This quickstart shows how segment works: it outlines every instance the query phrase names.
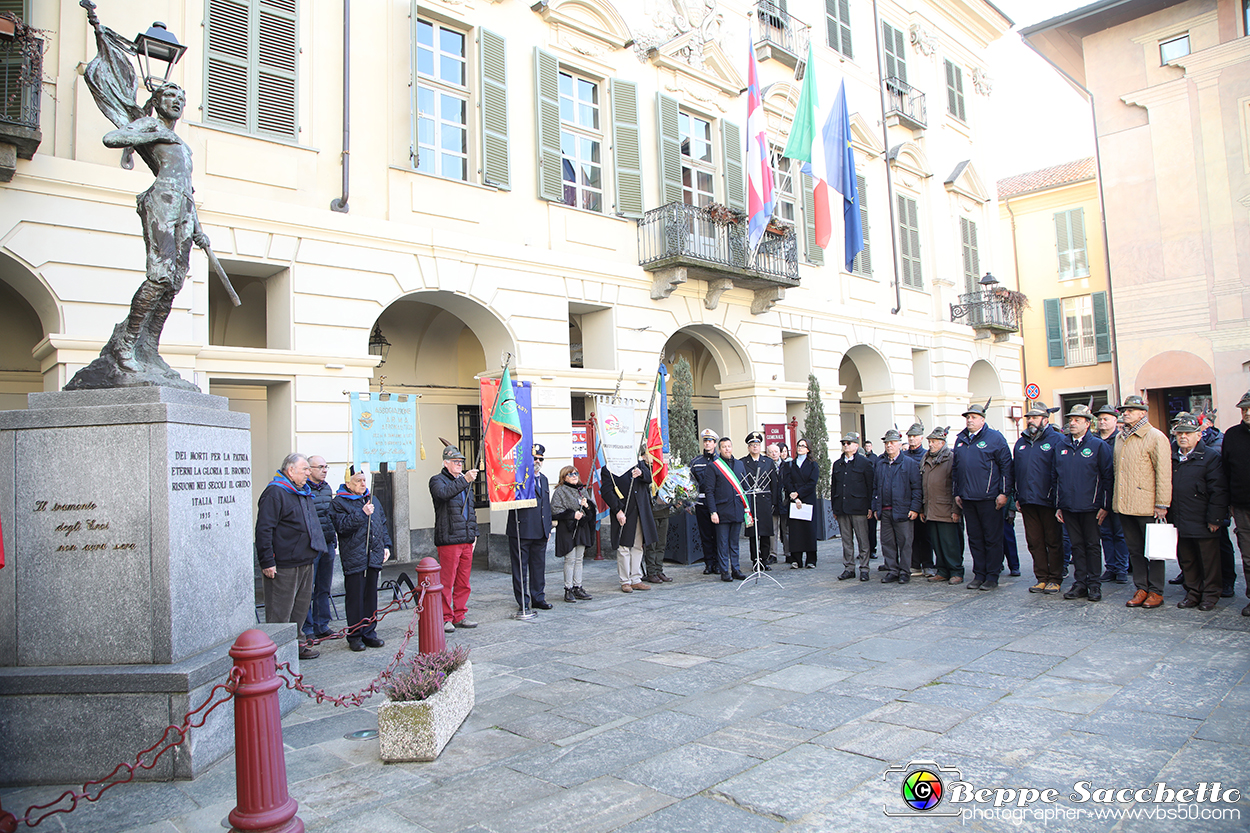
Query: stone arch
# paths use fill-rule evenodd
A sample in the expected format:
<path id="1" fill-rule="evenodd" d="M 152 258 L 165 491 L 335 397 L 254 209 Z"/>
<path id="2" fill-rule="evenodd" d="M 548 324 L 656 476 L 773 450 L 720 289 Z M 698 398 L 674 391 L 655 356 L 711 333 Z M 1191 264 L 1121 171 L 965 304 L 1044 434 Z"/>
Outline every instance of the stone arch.
<path id="1" fill-rule="evenodd" d="M 16 258 L 0 252 L 0 371 L 4 372 L 5 378 L 0 386 L 0 409 L 22 409 L 26 407 L 26 394 L 43 391 L 44 384 L 41 361 L 34 354 L 35 348 L 50 335 L 61 331 L 61 307 L 52 292 L 37 274 Z"/>
<path id="2" fill-rule="evenodd" d="M 846 351 L 839 365 L 838 384 L 842 386 L 840 409 L 842 433 L 853 431 L 862 433 L 880 449 L 880 444 L 874 439 L 894 423 L 893 408 L 893 382 L 885 357 L 875 348 L 866 344 L 856 344 Z"/>
<path id="3" fill-rule="evenodd" d="M 632 41 L 632 34 L 627 23 L 612 4 L 603 0 L 548 0 L 534 7 L 546 22 L 559 27 L 566 27 L 590 36 L 608 47 L 619 49 Z"/>
<path id="4" fill-rule="evenodd" d="M 970 400 L 969 404 L 984 404 L 988 400 L 992 401 L 986 415 L 988 423 L 996 428 L 1002 429 L 1007 415 L 1007 404 L 1003 396 L 1001 379 L 997 370 L 988 360 L 978 359 L 970 367 L 968 381 Z"/>
<path id="5" fill-rule="evenodd" d="M 397 361 L 407 364 L 405 348 L 413 357 L 412 374 L 416 374 L 417 357 L 422 347 L 446 347 L 432 341 L 439 333 L 453 335 L 452 343 L 459 346 L 460 330 L 467 327 L 478 343 L 486 364 L 475 373 L 498 371 L 500 356 L 505 351 L 513 353 L 513 367 L 521 363 L 516 338 L 502 318 L 487 305 L 467 296 L 445 290 L 419 290 L 393 299 L 369 326 L 361 332 L 360 353 L 366 352 L 368 340 L 375 325 L 380 327 L 383 334 L 392 344 L 388 365 L 397 370 L 402 366 Z M 432 368 L 421 362 L 421 373 L 443 368 Z M 407 347 L 398 350 L 396 339 L 401 339 Z"/>
<path id="6" fill-rule="evenodd" d="M 45 335 L 63 332 L 62 310 L 61 305 L 55 294 L 38 273 L 18 257 L 4 250 L 0 250 L 0 280 L 9 285 L 32 309 L 38 317 Z"/>
<path id="7" fill-rule="evenodd" d="M 677 330 L 667 340 L 664 353 L 670 372 L 679 357 L 683 356 L 690 360 L 694 382 L 694 403 L 701 428 L 711 428 L 721 434 L 742 433 L 754 424 L 754 399 L 750 394 L 754 377 L 753 366 L 745 347 L 736 336 L 714 324 L 689 324 Z"/>
<path id="8" fill-rule="evenodd" d="M 1138 371 L 1132 391 L 1140 393 L 1152 389 L 1207 385 L 1215 385 L 1215 374 L 1209 363 L 1197 355 L 1188 351 L 1178 350 L 1171 350 L 1157 354 L 1144 363 Z"/>
<path id="9" fill-rule="evenodd" d="M 932 168 L 927 157 L 921 148 L 913 142 L 905 142 L 891 148 L 888 155 L 888 161 L 894 167 L 912 174 L 918 177 L 925 178 L 932 176 Z"/>

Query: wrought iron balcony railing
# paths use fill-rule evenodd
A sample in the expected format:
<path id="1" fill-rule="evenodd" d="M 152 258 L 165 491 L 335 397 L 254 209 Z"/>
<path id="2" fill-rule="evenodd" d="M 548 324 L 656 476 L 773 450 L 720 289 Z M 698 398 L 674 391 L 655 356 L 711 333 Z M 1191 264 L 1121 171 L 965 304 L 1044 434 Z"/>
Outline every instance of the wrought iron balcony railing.
<path id="1" fill-rule="evenodd" d="M 757 0 L 755 34 L 757 56 L 760 60 L 775 59 L 793 68 L 798 62 L 806 59 L 811 27 L 789 14 L 779 0 Z"/>
<path id="2" fill-rule="evenodd" d="M 913 129 L 924 129 L 927 125 L 927 115 L 925 94 L 915 89 L 899 78 L 891 77 L 884 81 L 887 100 L 886 115 L 896 115 L 902 123 Z"/>
<path id="3" fill-rule="evenodd" d="M 1002 333 L 1010 333 L 1019 331 L 1019 307 L 1006 296 L 992 291 L 980 291 L 960 295 L 958 304 L 950 304 L 951 319 L 952 323 L 964 323 L 976 329 L 985 329 Z"/>
<path id="4" fill-rule="evenodd" d="M 25 48 L 20 40 L 0 37 L 0 123 L 29 128 L 38 128 L 40 117 L 40 96 L 42 73 L 42 41 L 35 41 L 33 46 Z"/>

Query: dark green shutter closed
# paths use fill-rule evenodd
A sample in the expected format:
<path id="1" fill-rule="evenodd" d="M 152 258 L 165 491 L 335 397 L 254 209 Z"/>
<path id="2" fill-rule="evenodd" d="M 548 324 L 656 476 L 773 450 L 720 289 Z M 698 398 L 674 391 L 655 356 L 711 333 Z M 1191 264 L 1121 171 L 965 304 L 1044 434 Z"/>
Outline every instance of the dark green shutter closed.
<path id="1" fill-rule="evenodd" d="M 1062 319 L 1061 299 L 1053 298 L 1044 300 L 1044 305 L 1048 366 L 1055 367 L 1061 367 L 1065 365 Z"/>
<path id="2" fill-rule="evenodd" d="M 745 190 L 743 154 L 745 149 L 741 129 L 737 124 L 721 119 L 721 124 L 723 155 L 725 160 L 724 173 L 727 207 L 741 211 L 745 211 L 747 207 Z"/>
<path id="3" fill-rule="evenodd" d="M 547 201 L 563 202 L 563 183 L 559 89 L 559 63 L 555 56 L 535 47 L 535 64 L 537 115 L 536 122 L 539 159 L 538 184 L 539 197 Z"/>
<path id="4" fill-rule="evenodd" d="M 1091 295 L 1095 338 L 1095 345 L 1098 363 L 1112 361 L 1112 352 L 1109 315 L 1108 292 L 1096 292 Z"/>
<path id="5" fill-rule="evenodd" d="M 483 83 L 482 98 L 483 183 L 495 186 L 503 190 L 510 190 L 510 178 L 506 65 L 506 43 L 504 38 L 488 30 L 482 29 L 480 39 L 480 51 L 481 75 Z"/>
<path id="6" fill-rule="evenodd" d="M 817 245 L 816 238 L 814 183 L 813 178 L 806 174 L 800 174 L 802 181 L 804 211 L 805 253 L 807 262 L 819 266 L 824 265 L 824 251 Z"/>
<path id="7" fill-rule="evenodd" d="M 643 213 L 642 180 L 640 156 L 640 134 L 636 83 L 614 79 L 610 80 L 610 92 L 612 100 L 612 129 L 615 169 L 615 186 L 617 213 L 623 216 L 633 218 L 641 217 Z"/>
<path id="8" fill-rule="evenodd" d="M 683 202 L 682 178 L 681 141 L 679 123 L 679 107 L 676 99 L 658 93 L 657 98 L 659 151 L 661 171 L 661 205 Z"/>
<path id="9" fill-rule="evenodd" d="M 867 277 L 872 276 L 871 249 L 869 237 L 868 200 L 868 191 L 865 177 L 857 174 L 856 176 L 861 224 L 863 232 L 863 250 L 855 257 L 852 267 L 853 273 Z"/>

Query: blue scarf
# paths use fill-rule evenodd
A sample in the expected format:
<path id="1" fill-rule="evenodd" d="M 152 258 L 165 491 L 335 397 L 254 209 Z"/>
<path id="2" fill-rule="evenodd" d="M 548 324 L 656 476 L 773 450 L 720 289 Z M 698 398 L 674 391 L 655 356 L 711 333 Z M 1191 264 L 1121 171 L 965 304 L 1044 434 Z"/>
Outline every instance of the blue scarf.
<path id="1" fill-rule="evenodd" d="M 296 487 L 280 470 L 275 472 L 274 477 L 268 485 L 275 485 L 295 494 L 307 497 L 312 497 L 312 491 L 307 481 L 302 488 Z"/>
<path id="2" fill-rule="evenodd" d="M 371 499 L 372 495 L 368 489 L 362 494 L 356 494 L 348 490 L 345 484 L 341 484 L 339 488 L 335 493 L 335 497 L 341 497 L 353 500 L 366 500 Z"/>

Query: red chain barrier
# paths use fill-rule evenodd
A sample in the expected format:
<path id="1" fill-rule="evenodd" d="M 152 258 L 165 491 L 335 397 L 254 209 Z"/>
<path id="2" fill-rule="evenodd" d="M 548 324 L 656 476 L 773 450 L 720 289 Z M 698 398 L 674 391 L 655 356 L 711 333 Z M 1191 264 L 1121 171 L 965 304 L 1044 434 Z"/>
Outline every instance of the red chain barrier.
<path id="1" fill-rule="evenodd" d="M 360 631 L 367 630 L 369 625 L 379 622 L 389 614 L 401 609 L 406 603 L 411 602 L 418 593 L 411 591 L 405 591 L 381 609 L 375 612 L 374 616 L 360 621 L 354 625 L 345 627 L 325 637 L 308 639 L 304 643 L 308 645 L 316 645 L 326 641 L 347 638 Z M 420 598 L 424 598 L 425 590 L 424 586 L 420 593 Z M 420 613 L 420 602 L 418 599 L 418 608 L 416 612 Z"/>
<path id="2" fill-rule="evenodd" d="M 134 763 L 120 763 L 104 778 L 85 782 L 80 793 L 69 789 L 49 804 L 30 806 L 22 817 L 18 818 L 0 809 L 0 833 L 14 833 L 19 822 L 33 828 L 51 816 L 60 813 L 70 813 L 78 807 L 80 801 L 96 802 L 115 785 L 131 782 L 137 769 L 151 770 L 163 754 L 186 740 L 189 729 L 202 727 L 208 716 L 219 706 L 233 698 L 241 676 L 237 666 L 229 673 L 227 682 L 215 685 L 210 691 L 207 699 L 197 708 L 186 714 L 182 723 L 168 726 L 159 740 L 154 744 L 136 755 Z M 124 770 L 126 776 L 115 781 L 110 780 Z M 68 806 L 49 809 L 68 799 Z M 167 742 L 171 732 L 177 733 L 177 739 Z M 144 757 L 155 751 L 154 755 L 145 763 Z M 224 696 L 214 702 L 219 692 L 226 692 Z M 92 786 L 100 786 L 99 790 L 93 793 Z M 45 810 L 39 817 L 34 814 Z"/>

